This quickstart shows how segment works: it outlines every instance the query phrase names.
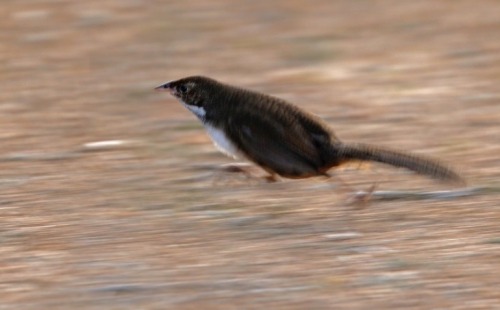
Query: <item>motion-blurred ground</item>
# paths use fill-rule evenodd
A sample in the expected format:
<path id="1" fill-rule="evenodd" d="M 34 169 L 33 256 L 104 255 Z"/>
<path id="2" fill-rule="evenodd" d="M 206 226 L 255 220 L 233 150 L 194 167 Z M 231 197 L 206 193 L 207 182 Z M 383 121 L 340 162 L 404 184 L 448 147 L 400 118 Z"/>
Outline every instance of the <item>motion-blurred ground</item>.
<path id="1" fill-rule="evenodd" d="M 494 188 L 500 188 L 500 3 L 496 1 L 200 1 L 110 0 L 68 1 L 2 0 L 0 16 L 0 309 L 445 309 L 492 309 L 500 304 L 500 194 Z M 204 74 L 228 82 L 280 96 L 324 117 L 344 140 L 381 144 L 437 157 L 461 169 L 471 186 L 492 186 L 491 193 L 451 200 L 403 200 L 374 202 L 361 209 L 346 205 L 347 193 L 326 180 L 307 180 L 265 184 L 232 176 L 229 180 L 217 177 L 216 166 L 232 161 L 217 153 L 195 118 L 170 97 L 150 90 L 159 83 L 193 74 Z M 366 188 L 376 181 L 381 190 L 409 189 L 419 192 L 448 188 L 400 170 L 376 166 L 370 169 L 338 171 L 343 180 L 357 188 Z M 113 147 L 83 147 L 86 143 L 125 139 L 125 144 Z"/>

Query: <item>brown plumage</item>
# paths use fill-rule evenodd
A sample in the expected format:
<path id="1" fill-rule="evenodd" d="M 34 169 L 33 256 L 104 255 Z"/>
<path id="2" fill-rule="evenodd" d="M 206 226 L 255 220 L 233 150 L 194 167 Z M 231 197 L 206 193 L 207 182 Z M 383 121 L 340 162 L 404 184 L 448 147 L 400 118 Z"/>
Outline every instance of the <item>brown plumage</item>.
<path id="1" fill-rule="evenodd" d="M 332 168 L 353 160 L 373 161 L 404 168 L 441 180 L 457 183 L 464 183 L 459 175 L 438 161 L 410 153 L 392 150 L 372 145 L 343 143 L 335 135 L 332 129 L 320 118 L 281 99 L 271 96 L 221 83 L 206 77 L 194 76 L 167 83 L 157 87 L 158 90 L 167 90 L 196 115 L 201 120 L 217 146 L 225 153 L 234 157 L 242 157 L 255 163 L 270 173 L 272 178 L 275 174 L 288 178 L 303 178 L 324 175 Z"/>

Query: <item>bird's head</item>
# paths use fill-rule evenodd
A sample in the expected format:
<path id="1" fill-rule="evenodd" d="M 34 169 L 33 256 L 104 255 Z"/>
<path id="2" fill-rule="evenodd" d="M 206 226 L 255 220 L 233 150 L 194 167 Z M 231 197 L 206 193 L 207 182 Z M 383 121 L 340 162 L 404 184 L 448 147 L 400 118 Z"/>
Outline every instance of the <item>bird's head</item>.
<path id="1" fill-rule="evenodd" d="M 208 105 L 210 105 L 211 100 L 219 85 L 218 81 L 202 76 L 192 76 L 177 80 L 171 81 L 156 87 L 155 90 L 162 91 L 167 91 L 177 99 L 200 119 L 204 119 L 207 112 L 206 110 Z"/>

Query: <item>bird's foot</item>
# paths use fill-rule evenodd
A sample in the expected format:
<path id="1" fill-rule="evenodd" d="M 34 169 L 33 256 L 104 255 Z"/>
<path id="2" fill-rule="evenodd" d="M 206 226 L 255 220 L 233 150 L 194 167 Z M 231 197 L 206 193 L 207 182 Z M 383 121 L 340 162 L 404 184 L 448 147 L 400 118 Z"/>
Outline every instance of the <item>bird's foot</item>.
<path id="1" fill-rule="evenodd" d="M 371 201 L 376 188 L 377 188 L 377 183 L 373 183 L 366 191 L 358 191 L 356 192 L 348 198 L 347 203 L 349 205 L 356 205 L 360 207 L 361 208 L 366 207 L 367 204 Z"/>

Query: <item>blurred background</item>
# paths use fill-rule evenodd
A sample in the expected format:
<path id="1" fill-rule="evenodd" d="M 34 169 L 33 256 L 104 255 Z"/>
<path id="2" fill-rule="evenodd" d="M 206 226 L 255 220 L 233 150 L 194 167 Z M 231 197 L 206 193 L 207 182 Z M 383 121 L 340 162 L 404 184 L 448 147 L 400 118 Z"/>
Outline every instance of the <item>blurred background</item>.
<path id="1" fill-rule="evenodd" d="M 439 309 L 490 309 L 500 304 L 500 182 L 500 164 L 500 3 L 496 1 L 393 1 L 389 0 L 323 1 L 229 1 L 92 0 L 84 1 L 44 0 L 2 0 L 0 16 L 0 309 L 334 309 Z M 216 152 L 198 120 L 167 94 L 151 91 L 160 83 L 194 74 L 201 74 L 287 99 L 328 120 L 342 140 L 379 144 L 437 157 L 461 170 L 471 186 L 487 186 L 490 191 L 456 199 L 374 201 L 362 209 L 345 204 L 349 194 L 336 187 L 335 180 L 310 179 L 267 184 L 233 176 L 221 179 L 216 167 L 233 161 Z M 376 182 L 379 190 L 407 190 L 421 192 L 450 188 L 397 169 L 375 166 L 364 169 L 347 169 L 336 172 L 348 184 L 363 190 Z"/>

